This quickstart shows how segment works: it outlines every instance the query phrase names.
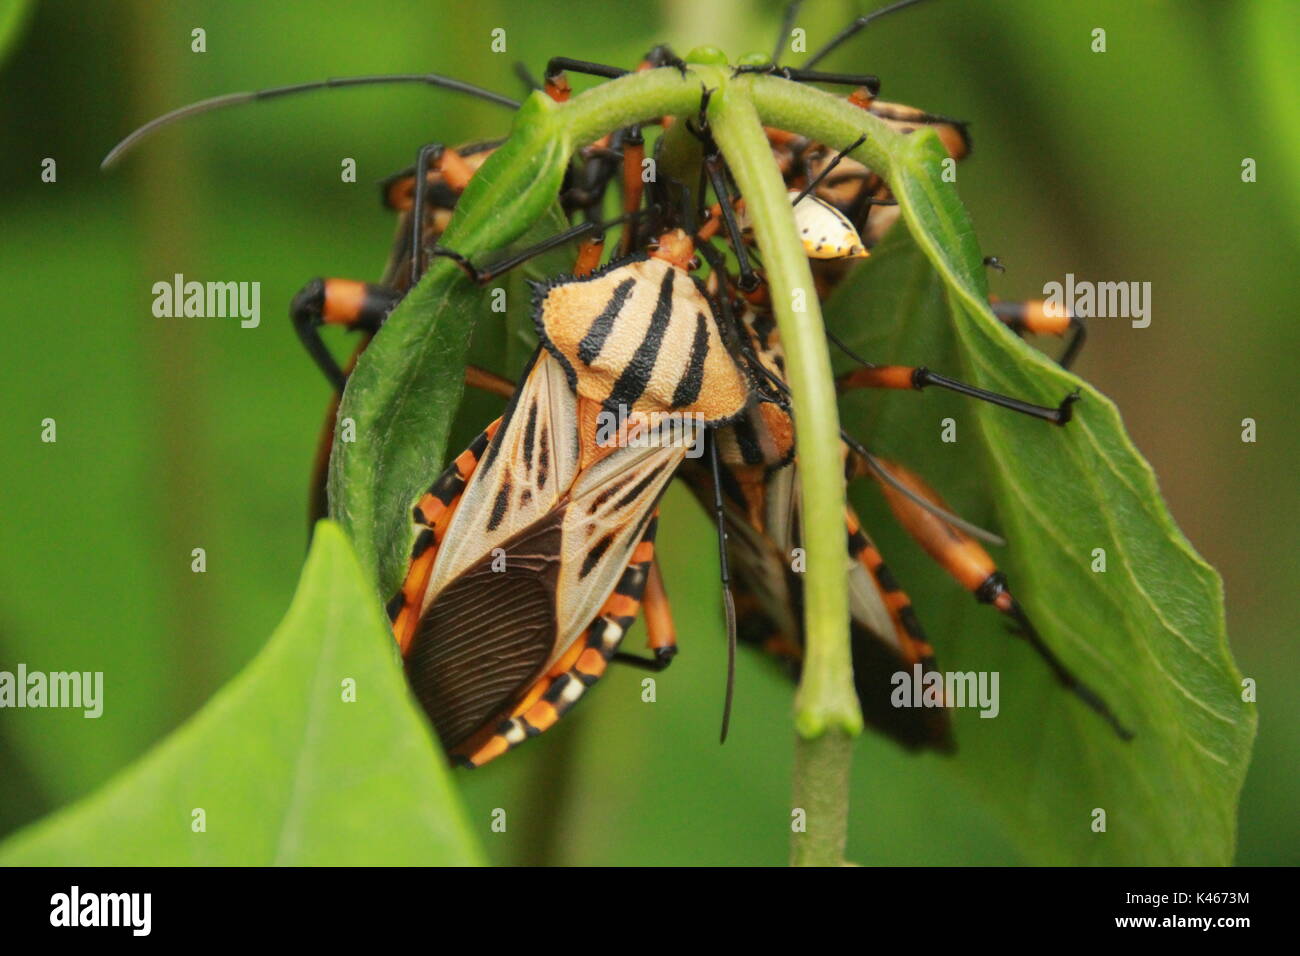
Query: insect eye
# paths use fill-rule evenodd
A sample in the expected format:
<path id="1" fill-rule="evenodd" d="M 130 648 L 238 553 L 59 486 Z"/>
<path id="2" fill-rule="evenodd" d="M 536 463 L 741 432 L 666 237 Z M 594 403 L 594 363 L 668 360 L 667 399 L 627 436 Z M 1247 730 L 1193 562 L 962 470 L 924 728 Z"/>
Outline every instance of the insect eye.
<path id="1" fill-rule="evenodd" d="M 687 271 L 695 271 L 701 268 L 701 262 L 699 256 L 692 256 L 692 257 L 687 264 Z"/>

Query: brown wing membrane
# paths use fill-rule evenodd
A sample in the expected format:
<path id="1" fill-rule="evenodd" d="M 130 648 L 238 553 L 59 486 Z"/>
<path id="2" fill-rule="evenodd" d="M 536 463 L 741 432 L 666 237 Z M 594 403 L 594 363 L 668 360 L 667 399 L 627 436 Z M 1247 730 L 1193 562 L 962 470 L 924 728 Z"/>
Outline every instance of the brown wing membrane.
<path id="1" fill-rule="evenodd" d="M 429 715 L 445 747 L 453 748 L 494 718 L 508 711 L 521 691 L 537 677 L 551 655 L 556 640 L 555 592 L 560 566 L 561 521 L 563 509 L 504 544 L 504 569 L 493 570 L 494 557 L 488 554 L 439 593 L 422 617 L 404 665 L 412 688 Z"/>

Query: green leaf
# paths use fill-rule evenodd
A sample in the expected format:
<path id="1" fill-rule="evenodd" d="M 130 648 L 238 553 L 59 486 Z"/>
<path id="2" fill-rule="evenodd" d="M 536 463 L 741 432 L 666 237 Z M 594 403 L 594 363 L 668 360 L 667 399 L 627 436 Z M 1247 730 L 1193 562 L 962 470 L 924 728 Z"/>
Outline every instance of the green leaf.
<path id="1" fill-rule="evenodd" d="M 1058 687 L 1023 643 L 999 633 L 997 615 L 963 595 L 915 588 L 923 621 L 929 619 L 942 669 L 999 671 L 1004 701 L 999 719 L 983 721 L 967 709 L 958 715 L 959 754 L 948 766 L 1003 814 L 1027 858 L 1038 862 L 1177 863 L 1228 864 L 1234 853 L 1237 803 L 1255 730 L 1256 712 L 1241 701 L 1240 676 L 1227 647 L 1221 581 L 1180 533 L 1160 498 L 1153 473 L 1130 442 L 1112 402 L 1017 339 L 988 310 L 981 251 L 954 185 L 941 179 L 944 150 L 930 130 L 903 137 L 883 130 L 869 115 L 823 93 L 795 97 L 785 81 L 767 78 L 753 85 L 764 121 L 832 143 L 850 143 L 863 132 L 871 138 L 856 153 L 889 178 L 910 237 L 899 234 L 839 289 L 827 311 L 828 321 L 868 359 L 884 364 L 922 364 L 994 391 L 1053 406 L 1074 387 L 1083 389 L 1073 422 L 1062 429 L 952 396 L 906 394 L 859 396 L 844 423 L 880 451 L 923 473 L 959 510 L 978 520 L 989 503 L 1011 546 L 995 556 L 1048 644 L 1107 700 L 1138 737 L 1126 745 L 1097 716 Z M 939 441 L 942 417 L 958 420 L 958 442 Z M 865 515 L 873 532 L 891 523 L 880 508 Z M 1106 810 L 1107 832 L 1092 832 L 1092 813 Z M 907 548 L 899 535 L 881 535 L 892 554 Z M 1106 572 L 1092 572 L 1094 549 L 1106 551 Z"/>
<path id="2" fill-rule="evenodd" d="M 355 422 L 355 442 L 336 441 L 330 469 L 329 488 L 331 514 L 352 536 L 362 568 L 375 583 L 378 595 L 385 601 L 398 588 L 413 539 L 411 505 L 442 470 L 448 435 L 463 393 L 463 372 L 474 326 L 479 317 L 493 318 L 488 302 L 490 290 L 477 288 L 449 258 L 438 258 L 415 288 L 392 313 L 356 365 L 345 392 L 338 420 Z M 538 142 L 537 134 L 517 133 L 474 176 L 443 239 L 446 246 L 478 263 L 490 261 L 492 252 L 503 251 L 549 209 L 562 179 L 566 154 L 556 140 Z"/>
<path id="3" fill-rule="evenodd" d="M 481 856 L 447 776 L 445 760 L 408 693 L 393 644 L 345 538 L 335 524 L 319 524 L 297 594 L 287 615 L 261 654 L 194 717 L 140 761 L 89 798 L 25 830 L 0 847 L 0 865 L 355 865 L 381 859 L 390 864 L 458 865 L 479 863 Z M 191 831 L 194 809 L 205 811 L 206 832 Z M 355 680 L 355 702 L 343 700 L 343 681 Z M 106 706 L 113 707 L 111 675 Z"/>
<path id="4" fill-rule="evenodd" d="M 1003 631 L 997 612 L 978 604 L 935 566 L 926 567 L 879 502 L 860 497 L 868 525 L 912 594 L 944 670 L 1000 672 L 1002 707 L 997 720 L 962 712 L 957 727 L 959 754 L 944 764 L 1001 813 L 1028 860 L 1041 863 L 1229 863 L 1234 848 L 1236 804 L 1254 732 L 1255 714 L 1240 698 L 1240 677 L 1227 650 L 1220 582 L 1179 533 L 1161 502 L 1151 472 L 1129 442 L 1113 404 L 1008 335 L 984 309 L 972 309 L 901 228 L 843 285 L 827 308 L 830 324 L 857 352 L 878 363 L 921 364 L 1005 393 L 1053 405 L 1074 386 L 1084 387 L 1074 422 L 1061 429 L 954 396 L 912 393 L 856 395 L 845 401 L 844 426 L 879 452 L 918 471 L 967 517 L 988 519 L 1010 542 L 993 554 L 1050 646 L 1108 701 L 1138 736 L 1126 745 L 1099 718 L 1055 683 L 1045 666 L 1023 643 Z M 949 416 L 957 422 L 957 443 L 940 442 L 940 421 Z M 1090 830 L 1094 807 L 1107 811 L 1107 833 Z M 1106 572 L 1091 571 L 1095 548 L 1106 550 Z"/>

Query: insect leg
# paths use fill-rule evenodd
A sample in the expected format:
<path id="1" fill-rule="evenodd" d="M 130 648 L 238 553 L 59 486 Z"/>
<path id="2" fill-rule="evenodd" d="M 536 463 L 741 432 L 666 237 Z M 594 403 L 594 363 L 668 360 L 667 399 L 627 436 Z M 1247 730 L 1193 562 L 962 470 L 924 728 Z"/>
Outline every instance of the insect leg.
<path id="1" fill-rule="evenodd" d="M 320 337 L 321 325 L 337 325 L 349 329 L 374 333 L 400 298 L 399 294 L 376 284 L 337 278 L 317 278 L 310 281 L 292 300 L 290 312 L 295 329 L 306 350 L 337 391 L 342 392 L 347 376 Z"/>
<path id="2" fill-rule="evenodd" d="M 556 57 L 549 60 L 544 77 L 544 89 L 549 96 L 559 102 L 566 102 L 572 92 L 564 73 L 570 70 L 577 73 L 605 78 L 618 78 L 631 72 L 623 68 L 563 57 Z"/>
<path id="3" fill-rule="evenodd" d="M 415 541 L 403 585 L 389 602 L 387 608 L 399 649 L 405 654 L 418 626 L 422 602 L 441 538 L 454 515 L 462 494 L 492 438 L 501 424 L 501 419 L 497 419 L 471 443 L 433 483 L 413 508 L 413 522 L 422 528 Z"/>
<path id="4" fill-rule="evenodd" d="M 865 87 L 874 96 L 880 90 L 880 79 L 874 75 L 839 73 L 828 73 L 796 68 L 784 67 L 769 64 L 736 67 L 734 75 L 749 73 L 776 75 L 795 82 L 810 83 L 822 83 L 836 85 L 848 85 L 856 87 Z"/>
<path id="5" fill-rule="evenodd" d="M 452 259 L 476 284 L 484 285 L 500 275 L 530 259 L 575 239 L 600 231 L 607 223 L 584 222 L 554 235 L 514 255 L 500 261 L 481 268 L 475 265 L 466 256 L 438 245 L 430 251 L 435 256 L 440 256 Z"/>
<path id="6" fill-rule="evenodd" d="M 1025 639 L 1048 666 L 1058 682 L 1109 723 L 1119 737 L 1126 740 L 1134 736 L 1119 720 L 1098 693 L 1079 679 L 1041 638 L 1024 609 L 1008 588 L 1006 579 L 983 547 L 968 536 L 917 505 L 890 485 L 880 482 L 887 501 L 899 524 L 922 546 L 924 550 L 981 603 L 990 604 L 1014 622 L 1013 633 Z M 945 507 L 941 498 L 916 475 L 896 463 L 883 462 L 890 473 L 917 494 L 941 507 Z"/>
<path id="7" fill-rule="evenodd" d="M 933 669 L 934 653 L 914 610 L 910 598 L 901 588 L 876 547 L 863 531 L 858 517 L 852 508 L 845 507 L 849 556 L 869 572 L 892 621 L 904 659 L 908 664 L 921 663 L 925 670 Z"/>
<path id="8" fill-rule="evenodd" d="M 925 367 L 867 365 L 836 378 L 837 390 L 842 393 L 857 388 L 872 388 L 906 390 L 911 389 L 920 390 L 930 386 L 939 387 L 1058 425 L 1065 425 L 1072 418 L 1072 405 L 1080 398 L 1077 390 L 1066 396 L 1056 408 L 1037 405 L 970 385 L 932 372 Z M 828 331 L 831 341 L 848 351 L 847 347 Z"/>
<path id="9" fill-rule="evenodd" d="M 726 182 L 726 175 L 721 155 L 717 152 L 706 157 L 705 167 L 711 184 L 718 200 L 719 210 L 737 259 L 737 269 L 738 273 L 737 286 L 742 292 L 751 292 L 758 288 L 760 281 L 750 264 L 739 225 L 735 217 L 734 202 Z"/>
<path id="10" fill-rule="evenodd" d="M 720 734 L 720 742 L 725 742 L 728 732 L 735 683 L 736 613 L 731 589 L 727 550 L 726 511 L 722 488 L 721 465 L 718 454 L 716 432 L 708 432 L 704 439 L 708 442 L 719 550 L 719 566 L 723 600 L 728 654 L 728 668 L 724 702 L 724 709 Z"/>
<path id="11" fill-rule="evenodd" d="M 1059 307 L 1053 307 L 1043 298 L 1019 301 L 992 301 L 990 305 L 995 316 L 1017 334 L 1053 335 L 1061 337 L 1072 331 L 1071 337 L 1057 363 L 1068 369 L 1081 351 L 1086 339 L 1086 327 L 1082 319 L 1068 311 L 1063 313 Z"/>
<path id="12" fill-rule="evenodd" d="M 792 205 L 796 205 L 815 189 L 839 164 L 845 157 L 863 143 L 866 139 L 865 133 L 843 150 L 839 151 L 800 192 L 792 202 Z"/>
<path id="13" fill-rule="evenodd" d="M 656 672 L 667 668 L 677 653 L 676 633 L 657 556 L 651 563 L 647 573 L 642 600 L 647 632 L 647 644 L 654 657 L 645 658 L 630 652 L 618 651 L 612 659 L 618 662 Z"/>
<path id="14" fill-rule="evenodd" d="M 505 377 L 473 365 L 467 365 L 465 371 L 465 385 L 482 390 L 506 399 L 512 398 L 516 390 L 515 384 Z"/>
<path id="15" fill-rule="evenodd" d="M 642 179 L 642 167 L 645 156 L 644 140 L 640 127 L 628 127 L 623 138 L 623 212 L 629 216 L 637 211 L 641 206 L 644 190 L 644 183 Z M 625 228 L 620 242 L 620 254 L 627 257 L 631 252 L 637 231 L 630 222 Z"/>
<path id="16" fill-rule="evenodd" d="M 426 209 L 429 199 L 429 177 L 432 172 L 441 173 L 443 181 L 457 198 L 467 186 L 474 172 L 457 151 L 438 143 L 424 145 L 418 152 L 415 167 L 415 184 L 411 220 L 411 262 L 410 283 L 413 287 L 425 270 L 426 262 L 424 237 L 426 222 Z"/>

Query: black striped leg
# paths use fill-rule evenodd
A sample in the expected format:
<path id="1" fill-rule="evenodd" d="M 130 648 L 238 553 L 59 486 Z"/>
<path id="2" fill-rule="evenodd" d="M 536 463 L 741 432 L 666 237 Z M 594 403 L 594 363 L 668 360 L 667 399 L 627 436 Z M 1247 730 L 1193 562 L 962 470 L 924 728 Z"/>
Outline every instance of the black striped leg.
<path id="1" fill-rule="evenodd" d="M 1014 623 L 1013 633 L 1025 639 L 1049 667 L 1057 681 L 1105 720 L 1122 739 L 1131 739 L 1133 735 L 1120 721 L 1098 693 L 1079 679 L 1046 644 L 1031 622 L 1027 613 L 1008 588 L 1006 578 L 983 547 L 963 532 L 917 502 L 926 502 L 940 510 L 946 510 L 946 504 L 921 478 L 898 464 L 878 459 L 896 485 L 881 481 L 880 485 L 890 508 L 900 525 L 946 571 L 981 603 L 990 604 Z"/>
<path id="2" fill-rule="evenodd" d="M 1051 335 L 1059 337 L 1070 336 L 1065 349 L 1058 360 L 1060 366 L 1068 369 L 1077 358 L 1086 340 L 1086 327 L 1082 319 L 1067 310 L 1041 299 L 1018 301 L 991 301 L 990 306 L 995 316 L 1017 334 Z M 987 263 L 994 268 L 1001 268 L 1001 264 L 993 256 L 993 263 Z"/>
<path id="3" fill-rule="evenodd" d="M 894 366 L 878 366 L 865 363 L 862 367 L 838 377 L 836 381 L 837 389 L 841 393 L 858 388 L 870 388 L 904 390 L 920 390 L 932 386 L 938 387 L 1061 426 L 1072 419 L 1073 405 L 1081 397 L 1077 390 L 1065 396 L 1056 408 L 1037 405 L 970 385 L 932 372 L 924 367 Z M 852 356 L 852 351 L 832 334 L 827 332 L 832 342 Z"/>
<path id="4" fill-rule="evenodd" d="M 658 559 L 656 554 L 649 565 L 641 599 L 641 605 L 646 625 L 649 648 L 653 656 L 648 658 L 629 652 L 617 651 L 611 660 L 648 671 L 657 672 L 666 670 L 678 652 L 675 629 Z"/>
<path id="5" fill-rule="evenodd" d="M 317 278 L 310 281 L 292 300 L 290 312 L 295 329 L 304 346 L 336 391 L 342 393 L 347 376 L 321 338 L 320 330 L 323 325 L 332 325 L 373 334 L 401 297 L 398 293 L 375 284 L 353 280 L 333 278 Z"/>

